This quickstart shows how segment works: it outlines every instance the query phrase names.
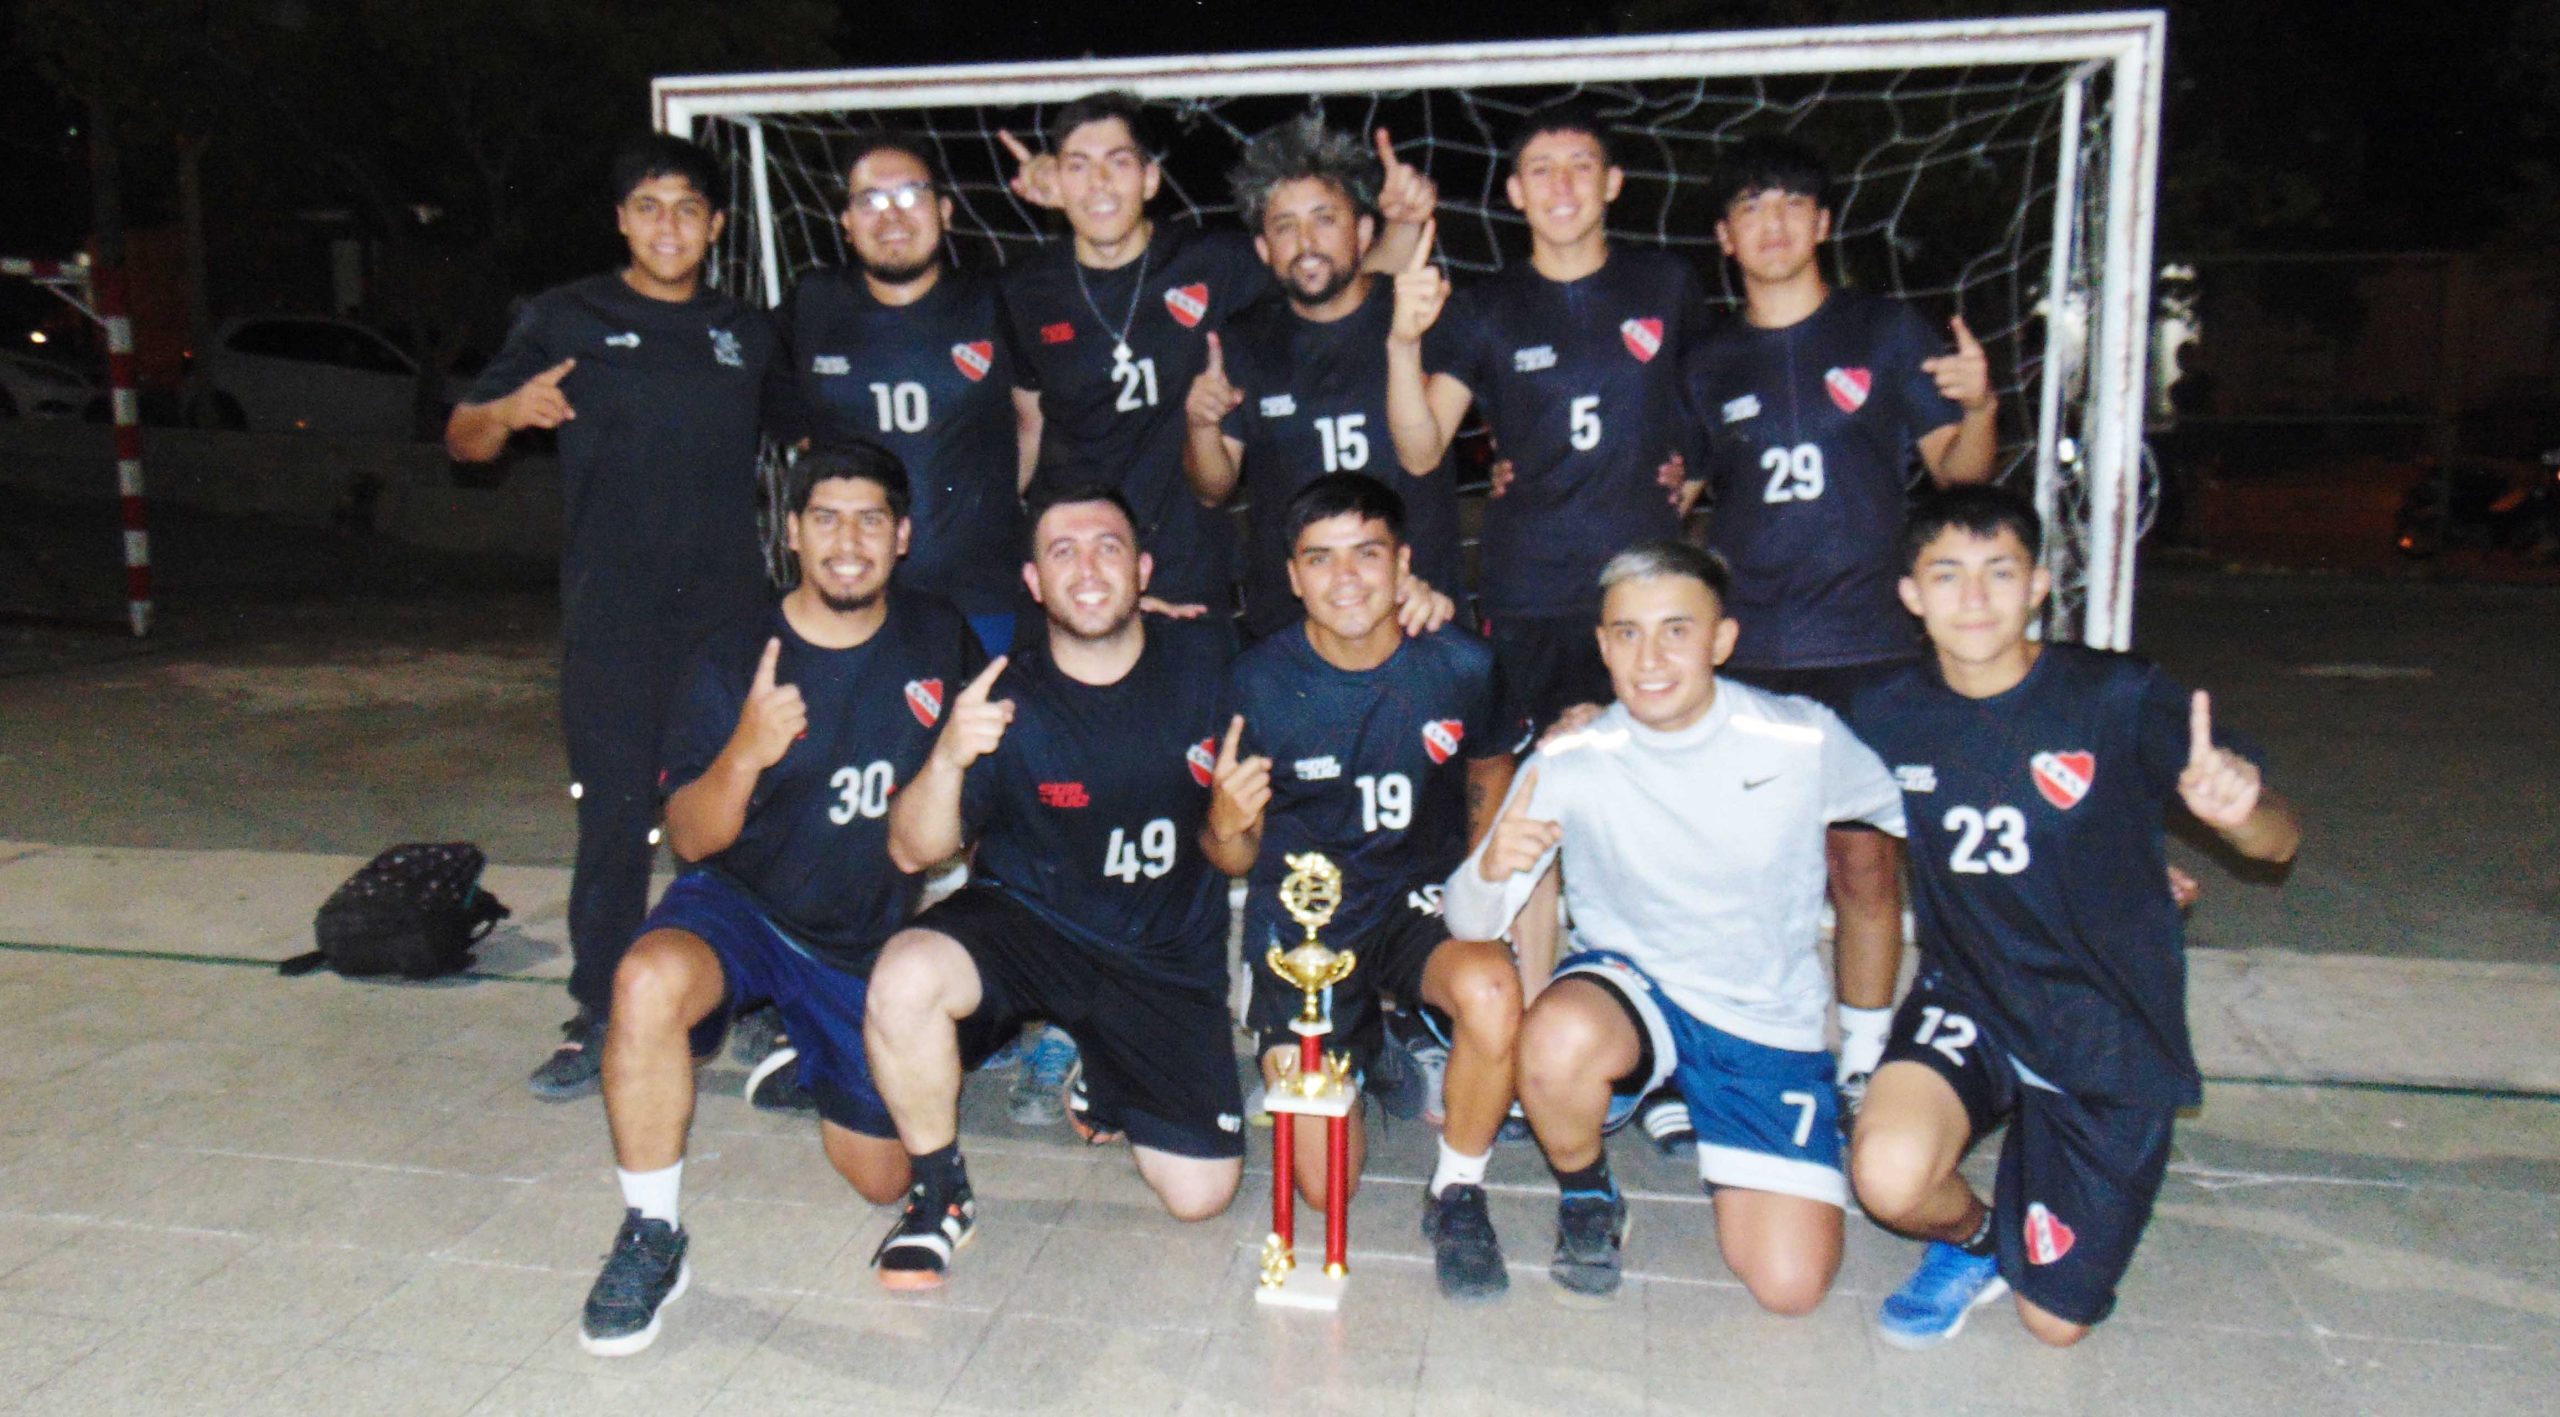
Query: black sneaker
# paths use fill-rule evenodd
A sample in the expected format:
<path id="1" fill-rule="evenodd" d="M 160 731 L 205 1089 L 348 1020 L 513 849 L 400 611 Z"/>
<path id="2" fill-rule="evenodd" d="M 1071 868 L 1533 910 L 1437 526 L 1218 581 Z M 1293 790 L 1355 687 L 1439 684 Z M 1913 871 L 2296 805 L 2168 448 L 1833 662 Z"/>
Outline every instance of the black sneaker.
<path id="1" fill-rule="evenodd" d="M 1096 1107 L 1087 1088 L 1079 1059 L 1071 1067 L 1063 1094 L 1065 1115 L 1079 1138 L 1088 1145 L 1101 1146 L 1116 1143 L 1125 1138 L 1125 1128 L 1119 1119 Z"/>
<path id="2" fill-rule="evenodd" d="M 1577 1191 L 1561 1198 L 1558 1210 L 1556 1251 L 1550 1267 L 1551 1277 L 1563 1288 L 1581 1294 L 1603 1296 L 1616 1292 L 1622 1281 L 1622 1246 L 1631 1224 L 1631 1216 L 1622 1196 Z"/>
<path id="3" fill-rule="evenodd" d="M 753 1107 L 765 1111 L 808 1114 L 817 1111 L 817 1098 L 801 1081 L 796 1049 L 786 1040 L 779 1042 L 749 1073 L 741 1091 Z"/>
<path id="4" fill-rule="evenodd" d="M 689 1284 L 688 1235 L 667 1222 L 643 1217 L 637 1209 L 628 1209 L 604 1266 L 585 1301 L 579 1340 L 584 1352 L 601 1357 L 628 1356 L 648 1347 L 659 1334 L 662 1310 L 685 1292 Z"/>
<path id="5" fill-rule="evenodd" d="M 740 1065 L 752 1067 L 768 1056 L 783 1040 L 783 1026 L 778 1008 L 769 1003 L 737 1015 L 730 1028 L 728 1042 L 731 1058 Z"/>
<path id="6" fill-rule="evenodd" d="M 1857 1114 L 1862 1105 L 1872 1078 L 1872 1072 L 1852 1074 L 1838 1084 L 1838 1129 L 1844 1141 L 1853 1137 Z"/>
<path id="7" fill-rule="evenodd" d="M 974 1199 L 964 1180 L 949 1196 L 938 1200 L 928 1196 L 921 1181 L 910 1188 L 901 1221 L 885 1237 L 872 1259 L 883 1287 L 894 1291 L 915 1291 L 940 1287 L 945 1281 L 951 1258 L 974 1236 Z"/>
<path id="8" fill-rule="evenodd" d="M 1490 1220 L 1485 1190 L 1478 1184 L 1454 1184 L 1437 1196 L 1425 1196 L 1421 1222 L 1422 1233 L 1433 1245 L 1437 1284 L 1444 1297 L 1461 1301 L 1490 1299 L 1507 1291 L 1508 1277 L 1495 1231 Z"/>
<path id="9" fill-rule="evenodd" d="M 564 1041 L 528 1078 L 528 1090 L 545 1101 L 565 1102 L 593 1095 L 601 1090 L 601 1070 L 605 1031 L 604 1025 L 583 1012 L 560 1027 Z"/>
<path id="10" fill-rule="evenodd" d="M 1693 1155 L 1697 1137 L 1685 1098 L 1673 1087 L 1664 1087 L 1646 1096 L 1639 1110 L 1639 1124 L 1660 1154 L 1673 1159 L 1686 1159 Z"/>

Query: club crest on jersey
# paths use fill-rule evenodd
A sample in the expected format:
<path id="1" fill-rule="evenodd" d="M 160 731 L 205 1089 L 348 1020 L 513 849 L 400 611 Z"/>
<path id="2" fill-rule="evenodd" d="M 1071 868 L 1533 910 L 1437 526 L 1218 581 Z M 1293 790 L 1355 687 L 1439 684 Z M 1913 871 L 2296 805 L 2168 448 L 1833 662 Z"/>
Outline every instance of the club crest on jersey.
<path id="1" fill-rule="evenodd" d="M 1175 320 L 1185 328 L 1196 328 L 1208 313 L 1209 289 L 1206 284 L 1196 282 L 1189 285 L 1169 288 L 1164 292 L 1164 299 L 1169 312 Z"/>
<path id="2" fill-rule="evenodd" d="M 713 328 L 708 331 L 712 345 L 715 361 L 725 367 L 742 368 L 744 363 L 742 345 L 737 335 L 729 330 Z"/>
<path id="3" fill-rule="evenodd" d="M 1204 739 L 1186 749 L 1185 759 L 1191 774 L 1200 786 L 1207 787 L 1213 784 L 1217 754 L 1217 743 L 1215 739 Z"/>
<path id="4" fill-rule="evenodd" d="M 1861 367 L 1834 367 L 1824 374 L 1824 386 L 1831 401 L 1845 413 L 1855 413 L 1867 400 L 1872 387 L 1872 375 L 1868 369 Z"/>
<path id="5" fill-rule="evenodd" d="M 1649 363 L 1660 350 L 1663 338 L 1663 324 L 1659 318 L 1629 318 L 1620 325 L 1619 331 L 1628 350 L 1642 363 Z"/>
<path id="6" fill-rule="evenodd" d="M 2094 754 L 2086 750 L 2064 752 L 2038 752 L 2030 760 L 2031 775 L 2040 794 L 2056 808 L 2067 811 L 2078 804 L 2093 786 L 2095 765 Z"/>
<path id="7" fill-rule="evenodd" d="M 906 704 L 923 727 L 932 728 L 937 724 L 943 708 L 943 683 L 939 678 L 911 681 L 905 685 L 904 694 Z"/>
<path id="8" fill-rule="evenodd" d="M 1422 727 L 1421 734 L 1427 753 L 1435 765 L 1444 764 L 1457 752 L 1464 735 L 1464 727 L 1460 720 L 1449 719 L 1426 722 Z"/>
<path id="9" fill-rule="evenodd" d="M 2077 1239 L 2072 1227 L 2057 1217 L 2040 1201 L 2029 1205 L 2024 1225 L 2026 1255 L 2031 1264 L 2044 1265 L 2055 1263 L 2068 1254 Z"/>
<path id="10" fill-rule="evenodd" d="M 982 340 L 955 344 L 951 349 L 951 356 L 956 367 L 973 383 L 981 381 L 991 372 L 993 349 L 991 341 Z"/>

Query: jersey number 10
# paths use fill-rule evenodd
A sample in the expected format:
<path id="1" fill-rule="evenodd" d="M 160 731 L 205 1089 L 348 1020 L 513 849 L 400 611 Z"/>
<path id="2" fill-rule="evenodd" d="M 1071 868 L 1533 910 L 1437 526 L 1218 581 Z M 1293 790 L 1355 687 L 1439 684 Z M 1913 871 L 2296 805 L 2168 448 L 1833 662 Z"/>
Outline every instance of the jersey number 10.
<path id="1" fill-rule="evenodd" d="M 921 432 L 929 422 L 928 393 L 922 384 L 910 381 L 894 384 L 875 382 L 867 385 L 875 400 L 880 432 Z"/>

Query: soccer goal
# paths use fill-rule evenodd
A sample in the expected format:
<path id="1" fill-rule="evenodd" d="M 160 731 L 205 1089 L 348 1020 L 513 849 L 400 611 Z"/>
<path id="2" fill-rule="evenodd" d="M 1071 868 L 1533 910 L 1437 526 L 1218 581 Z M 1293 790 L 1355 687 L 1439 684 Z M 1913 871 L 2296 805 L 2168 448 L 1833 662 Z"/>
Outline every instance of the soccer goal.
<path id="1" fill-rule="evenodd" d="M 1230 220 L 1224 174 L 1252 134 L 1311 107 L 1345 128 L 1388 129 L 1402 158 L 1427 170 L 1441 189 L 1440 246 L 1459 278 L 1526 258 L 1526 227 L 1504 198 L 1501 154 L 1513 120 L 1538 104 L 1574 93 L 1598 104 L 1616 123 L 1629 182 L 1610 214 L 1614 236 L 1683 250 L 1735 294 L 1713 240 L 1707 185 L 1728 147 L 1753 131 L 1791 131 L 1828 155 L 1836 171 L 1834 280 L 1904 296 L 1938 323 L 1960 311 L 1989 350 L 2002 396 L 2007 479 L 2032 489 L 2049 527 L 2047 557 L 2057 587 L 2047 633 L 2115 649 L 2130 642 L 2134 551 L 2151 504 L 2142 437 L 2165 18 L 2143 13 L 1422 47 L 665 78 L 653 85 L 657 126 L 702 141 L 729 160 L 732 218 L 713 261 L 715 284 L 773 303 L 803 269 L 846 261 L 839 230 L 846 137 L 885 122 L 924 134 L 938 153 L 955 201 L 954 258 L 968 265 L 998 265 L 1058 236 L 1059 225 L 1014 197 L 1000 129 L 1032 137 L 1053 107 L 1099 88 L 1129 89 L 1155 109 L 1167 145 L 1162 216 Z"/>

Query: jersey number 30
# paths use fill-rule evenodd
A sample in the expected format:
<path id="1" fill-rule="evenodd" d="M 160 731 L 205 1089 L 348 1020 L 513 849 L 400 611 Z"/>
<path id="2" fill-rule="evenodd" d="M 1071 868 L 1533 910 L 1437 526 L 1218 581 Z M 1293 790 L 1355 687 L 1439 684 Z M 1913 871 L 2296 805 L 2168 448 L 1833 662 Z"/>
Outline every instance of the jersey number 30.
<path id="1" fill-rule="evenodd" d="M 1986 811 L 1968 805 L 1951 808 L 1943 819 L 1943 828 L 1958 837 L 1949 859 L 1949 870 L 1961 874 L 2018 874 L 2031 863 L 2024 813 L 2012 806 L 1994 806 Z M 1991 849 L 1986 853 L 1983 849 L 1987 841 Z"/>
<path id="2" fill-rule="evenodd" d="M 1171 819 L 1157 818 L 1144 825 L 1135 844 L 1130 842 L 1123 828 L 1114 827 L 1106 847 L 1105 875 L 1133 885 L 1142 875 L 1149 879 L 1161 878 L 1171 870 L 1175 862 L 1176 835 Z"/>

